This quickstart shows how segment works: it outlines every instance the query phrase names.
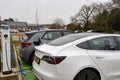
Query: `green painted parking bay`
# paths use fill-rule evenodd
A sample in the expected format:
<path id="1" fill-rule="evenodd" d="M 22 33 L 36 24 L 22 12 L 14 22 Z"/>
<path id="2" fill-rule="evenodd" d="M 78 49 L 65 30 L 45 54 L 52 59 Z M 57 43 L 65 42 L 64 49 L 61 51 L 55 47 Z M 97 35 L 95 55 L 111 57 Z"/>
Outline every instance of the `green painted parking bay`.
<path id="1" fill-rule="evenodd" d="M 21 70 L 20 74 L 23 76 L 23 80 L 38 80 L 35 76 L 33 72 L 32 66 L 28 64 L 21 60 L 19 62 Z"/>

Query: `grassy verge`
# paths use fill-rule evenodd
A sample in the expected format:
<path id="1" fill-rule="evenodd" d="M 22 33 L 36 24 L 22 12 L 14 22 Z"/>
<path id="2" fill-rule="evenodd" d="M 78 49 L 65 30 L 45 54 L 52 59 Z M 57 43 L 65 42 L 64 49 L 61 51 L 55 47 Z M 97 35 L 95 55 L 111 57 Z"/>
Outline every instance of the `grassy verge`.
<path id="1" fill-rule="evenodd" d="M 22 71 L 23 79 L 24 80 L 38 80 L 35 76 L 32 70 L 32 66 L 28 64 L 21 60 L 20 61 L 20 66 L 23 72 Z"/>
<path id="2" fill-rule="evenodd" d="M 19 64 L 22 71 L 21 76 L 22 74 L 23 80 L 37 80 L 37 79 L 34 74 L 32 70 L 32 66 L 28 64 L 21 60 L 19 60 Z M 26 34 L 20 34 L 22 33 L 18 34 L 20 33 L 16 34 L 11 34 L 11 44 L 20 44 L 21 42 L 22 35 L 23 36 Z M 17 38 L 18 39 L 13 39 L 13 38 Z"/>

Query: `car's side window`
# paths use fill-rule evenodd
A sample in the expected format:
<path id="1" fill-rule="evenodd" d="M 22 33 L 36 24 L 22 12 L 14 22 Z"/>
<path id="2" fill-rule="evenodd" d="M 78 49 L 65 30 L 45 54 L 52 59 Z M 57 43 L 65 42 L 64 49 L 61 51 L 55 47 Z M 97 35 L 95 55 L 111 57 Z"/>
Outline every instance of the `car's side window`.
<path id="1" fill-rule="evenodd" d="M 48 40 L 50 38 L 48 36 L 48 32 L 44 34 L 46 35 L 43 36 L 43 40 L 44 39 Z"/>
<path id="2" fill-rule="evenodd" d="M 47 32 L 43 37 L 43 39 L 49 40 L 53 40 L 57 38 L 61 37 L 61 32 Z"/>
<path id="3" fill-rule="evenodd" d="M 90 43 L 90 47 L 91 45 L 92 50 L 118 50 L 118 47 L 113 37 L 99 37 L 101 38 L 97 38 L 89 41 Z"/>
<path id="4" fill-rule="evenodd" d="M 84 41 L 86 42 L 83 42 L 77 45 L 76 46 L 83 49 L 90 49 L 90 47 L 88 43 L 88 41 Z"/>
<path id="5" fill-rule="evenodd" d="M 64 36 L 72 33 L 73 32 L 65 31 L 63 32 Z"/>
<path id="6" fill-rule="evenodd" d="M 120 48 L 120 36 L 117 36 L 118 42 L 119 50 Z"/>
<path id="7" fill-rule="evenodd" d="M 120 36 L 118 37 L 117 37 L 120 43 Z"/>

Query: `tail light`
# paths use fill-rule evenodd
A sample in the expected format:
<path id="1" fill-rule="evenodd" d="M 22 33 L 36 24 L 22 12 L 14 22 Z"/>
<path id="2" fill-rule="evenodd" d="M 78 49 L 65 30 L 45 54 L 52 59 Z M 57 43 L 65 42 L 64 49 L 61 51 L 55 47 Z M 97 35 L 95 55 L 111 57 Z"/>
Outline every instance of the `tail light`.
<path id="1" fill-rule="evenodd" d="M 53 57 L 49 56 L 44 56 L 43 55 L 42 60 L 45 61 L 50 64 L 55 64 L 53 65 L 58 64 L 63 61 L 66 57 L 67 56 L 51 56 Z"/>
<path id="2" fill-rule="evenodd" d="M 23 46 L 30 46 L 32 43 L 33 42 L 23 42 Z"/>

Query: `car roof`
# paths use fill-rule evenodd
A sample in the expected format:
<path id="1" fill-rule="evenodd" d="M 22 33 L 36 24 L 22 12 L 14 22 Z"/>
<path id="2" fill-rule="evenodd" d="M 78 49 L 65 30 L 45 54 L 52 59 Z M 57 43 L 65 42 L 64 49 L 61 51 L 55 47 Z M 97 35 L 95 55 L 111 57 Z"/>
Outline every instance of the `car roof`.
<path id="1" fill-rule="evenodd" d="M 42 32 L 51 31 L 69 31 L 71 30 L 60 29 L 47 29 L 43 30 L 35 31 L 26 32 L 26 34 L 28 37 L 32 37 L 34 34 Z M 71 32 L 72 32 L 73 31 L 71 31 Z"/>
<path id="2" fill-rule="evenodd" d="M 95 36 L 103 35 L 108 36 L 119 36 L 119 34 L 114 34 L 102 33 L 97 33 L 93 32 L 95 33 L 84 32 L 83 33 L 79 33 L 67 35 L 66 37 L 71 37 L 75 39 L 75 40 L 88 37 Z"/>
<path id="3" fill-rule="evenodd" d="M 103 30 L 98 29 L 95 29 L 86 31 L 87 32 L 92 32 L 103 33 Z"/>
<path id="4" fill-rule="evenodd" d="M 69 31 L 71 30 L 59 29 L 47 29 L 43 30 L 35 31 L 26 32 L 26 34 L 30 34 L 35 33 L 46 31 Z"/>
<path id="5" fill-rule="evenodd" d="M 71 37 L 79 39 L 82 38 L 93 36 L 97 35 L 101 35 L 103 33 L 87 33 L 83 32 L 85 33 L 80 33 L 68 35 L 68 37 Z"/>
<path id="6" fill-rule="evenodd" d="M 43 30 L 40 31 L 69 31 L 71 30 L 59 29 L 47 29 Z"/>

